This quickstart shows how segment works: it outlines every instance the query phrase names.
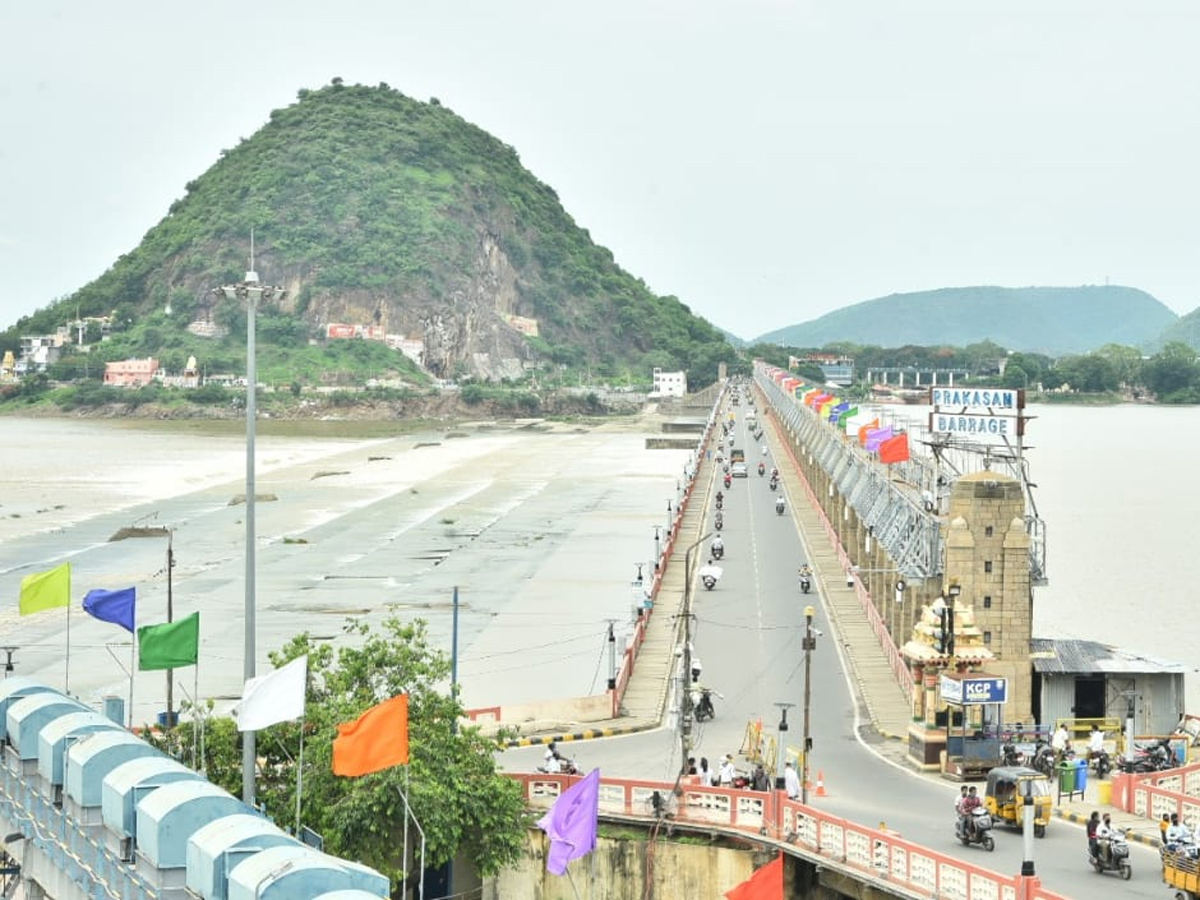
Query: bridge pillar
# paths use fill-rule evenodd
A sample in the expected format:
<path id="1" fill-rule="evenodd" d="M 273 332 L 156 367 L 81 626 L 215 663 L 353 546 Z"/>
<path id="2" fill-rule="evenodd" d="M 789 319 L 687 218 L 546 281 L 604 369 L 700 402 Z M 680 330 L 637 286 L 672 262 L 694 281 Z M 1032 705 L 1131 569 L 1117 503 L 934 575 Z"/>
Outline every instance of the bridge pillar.
<path id="1" fill-rule="evenodd" d="M 1003 711 L 1006 721 L 1030 721 L 1032 714 L 1032 675 L 1029 662 L 1033 602 L 1029 561 L 1030 541 L 1024 525 L 1025 503 L 1023 487 L 1017 479 L 995 471 L 983 471 L 963 476 L 955 483 L 949 501 L 946 530 L 945 579 L 956 579 L 962 589 L 959 602 L 974 610 L 975 624 L 983 632 L 983 643 L 996 657 L 987 666 L 989 673 L 1007 678 L 1010 700 Z"/>

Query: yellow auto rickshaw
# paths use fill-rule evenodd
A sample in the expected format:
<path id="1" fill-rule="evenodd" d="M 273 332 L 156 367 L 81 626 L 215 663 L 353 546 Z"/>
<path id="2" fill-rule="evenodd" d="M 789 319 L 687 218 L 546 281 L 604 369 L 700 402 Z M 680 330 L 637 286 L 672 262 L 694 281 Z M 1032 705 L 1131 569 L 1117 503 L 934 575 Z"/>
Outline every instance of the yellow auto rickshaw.
<path id="1" fill-rule="evenodd" d="M 1176 900 L 1195 900 L 1200 894 L 1200 860 L 1193 858 L 1187 850 L 1181 848 L 1174 850 L 1162 847 L 1160 851 L 1163 863 L 1163 879 L 1165 883 L 1177 889 L 1175 896 Z"/>
<path id="2" fill-rule="evenodd" d="M 1050 778 L 1038 771 L 1027 767 L 998 767 L 991 770 L 988 775 L 983 804 L 996 822 L 1004 822 L 1019 828 L 1023 826 L 1024 797 L 1028 794 L 1032 796 L 1034 809 L 1034 835 L 1039 838 L 1043 837 L 1051 817 L 1053 801 Z"/>

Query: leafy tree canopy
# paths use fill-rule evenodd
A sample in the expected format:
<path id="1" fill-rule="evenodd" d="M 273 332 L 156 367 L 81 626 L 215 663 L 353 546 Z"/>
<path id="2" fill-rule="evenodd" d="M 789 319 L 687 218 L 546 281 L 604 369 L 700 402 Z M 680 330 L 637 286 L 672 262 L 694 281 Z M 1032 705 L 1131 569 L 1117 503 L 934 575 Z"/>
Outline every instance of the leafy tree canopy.
<path id="1" fill-rule="evenodd" d="M 285 828 L 294 822 L 296 803 L 296 769 L 301 727 L 305 731 L 301 822 L 323 835 L 328 852 L 365 863 L 388 875 L 395 886 L 405 878 L 401 840 L 404 828 L 403 790 L 426 836 L 426 865 L 437 866 L 462 852 L 483 876 L 492 874 L 519 858 L 529 823 L 518 783 L 497 772 L 494 756 L 495 744 L 473 727 L 458 728 L 463 707 L 441 687 L 448 683 L 451 663 L 444 653 L 430 645 L 425 621 L 406 623 L 390 617 L 375 631 L 361 623 L 349 623 L 346 630 L 353 643 L 335 648 L 304 633 L 270 656 L 275 668 L 307 653 L 309 673 L 304 721 L 277 724 L 258 733 L 256 749 L 260 761 L 256 794 L 270 816 Z M 332 746 L 338 724 L 352 721 L 373 705 L 402 692 L 408 693 L 410 764 L 356 779 L 332 775 Z M 241 796 L 240 741 L 234 720 L 222 718 L 207 722 L 203 763 L 209 778 L 237 796 Z M 188 763 L 195 759 L 191 727 L 179 726 L 158 739 L 161 748 Z M 408 876 L 412 880 L 421 863 L 418 859 Z"/>

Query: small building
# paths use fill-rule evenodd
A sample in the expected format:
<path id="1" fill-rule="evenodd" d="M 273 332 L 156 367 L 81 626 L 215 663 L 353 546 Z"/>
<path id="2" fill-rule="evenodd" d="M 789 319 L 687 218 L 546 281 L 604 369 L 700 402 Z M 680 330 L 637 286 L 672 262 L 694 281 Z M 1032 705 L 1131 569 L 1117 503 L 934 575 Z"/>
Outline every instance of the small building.
<path id="1" fill-rule="evenodd" d="M 106 386 L 123 387 L 142 387 L 148 385 L 154 381 L 158 372 L 159 366 L 158 360 L 151 358 L 143 359 L 130 359 L 106 363 L 103 381 Z"/>
<path id="2" fill-rule="evenodd" d="M 654 368 L 652 373 L 653 385 L 649 397 L 684 397 L 687 392 L 687 386 L 686 373 L 682 371 L 674 372 L 666 372 L 659 368 Z"/>
<path id="3" fill-rule="evenodd" d="M 1117 719 L 1123 721 L 1132 714 L 1134 732 L 1140 735 L 1164 735 L 1173 732 L 1185 710 L 1184 686 L 1186 666 L 1094 641 L 1032 638 L 1030 655 L 1034 675 L 1033 684 L 1034 716 L 1043 727 L 1051 726 L 1060 719 Z"/>

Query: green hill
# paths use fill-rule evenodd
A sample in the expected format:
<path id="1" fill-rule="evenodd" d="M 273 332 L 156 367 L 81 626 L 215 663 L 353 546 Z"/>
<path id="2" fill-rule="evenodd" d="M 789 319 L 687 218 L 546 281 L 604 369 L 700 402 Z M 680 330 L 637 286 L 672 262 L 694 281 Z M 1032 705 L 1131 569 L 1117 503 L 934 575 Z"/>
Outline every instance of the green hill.
<path id="1" fill-rule="evenodd" d="M 252 230 L 261 281 L 286 287 L 288 298 L 259 312 L 259 342 L 270 378 L 317 382 L 355 362 L 325 338 L 328 324 L 343 324 L 424 342 L 425 368 L 436 377 L 520 378 L 530 370 L 584 369 L 602 377 L 627 373 L 647 381 L 652 366 L 687 370 L 693 384 L 714 380 L 718 362 L 736 358 L 724 335 L 673 297 L 656 296 L 612 259 L 565 211 L 553 190 L 524 169 L 515 150 L 434 101 L 418 102 L 387 86 L 350 86 L 336 79 L 321 90 L 300 90 L 297 103 L 271 113 L 269 122 L 198 176 L 138 245 L 95 281 L 0 333 L 0 349 L 16 349 L 23 334 L 49 333 L 76 317 L 109 317 L 113 335 L 90 354 L 92 378 L 99 360 L 154 355 L 176 369 L 192 354 L 207 371 L 239 371 L 244 353 L 245 313 L 236 303 L 215 296 L 212 289 L 244 277 Z M 354 352 L 380 375 L 385 368 L 417 378 L 400 353 L 379 346 Z"/>
<path id="2" fill-rule="evenodd" d="M 1151 345 L 1180 317 L 1152 296 L 1138 289 L 1117 286 L 997 288 L 993 287 L 949 288 L 888 296 L 855 304 L 808 322 L 767 333 L 751 343 L 775 343 L 797 347 L 821 347 L 837 341 L 885 347 L 918 346 L 965 346 L 989 340 L 1007 349 L 1056 355 L 1089 352 L 1110 343 L 1138 347 Z"/>

